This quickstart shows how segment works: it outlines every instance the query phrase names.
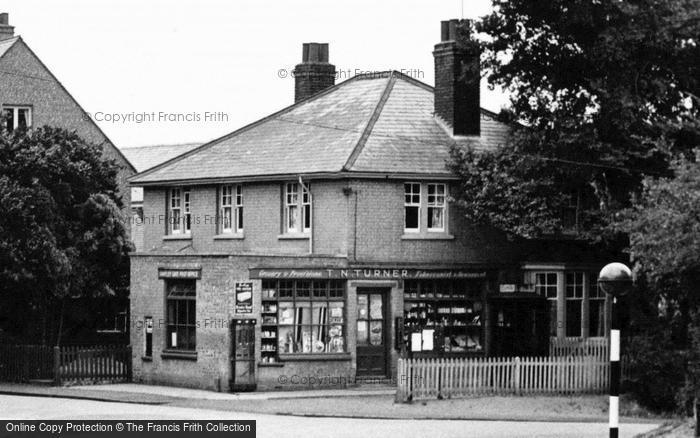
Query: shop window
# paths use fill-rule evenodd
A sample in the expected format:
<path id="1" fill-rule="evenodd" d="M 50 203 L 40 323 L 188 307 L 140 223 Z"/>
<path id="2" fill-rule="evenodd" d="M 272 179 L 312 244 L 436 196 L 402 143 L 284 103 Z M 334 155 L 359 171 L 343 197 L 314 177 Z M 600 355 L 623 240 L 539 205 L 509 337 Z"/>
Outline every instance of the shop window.
<path id="1" fill-rule="evenodd" d="M 557 336 L 557 325 L 558 321 L 557 316 L 557 299 L 558 295 L 557 278 L 557 272 L 537 272 L 535 275 L 535 292 L 540 295 L 545 297 L 548 301 L 550 325 L 550 336 Z"/>
<path id="2" fill-rule="evenodd" d="M 566 281 L 565 285 L 566 289 L 566 337 L 580 337 L 582 334 L 582 312 L 583 308 L 584 272 L 567 272 L 565 277 Z"/>
<path id="3" fill-rule="evenodd" d="M 169 231 L 171 235 L 190 234 L 191 230 L 190 189 L 178 188 L 170 188 L 169 197 Z"/>
<path id="4" fill-rule="evenodd" d="M 18 129 L 26 129 L 31 127 L 32 123 L 31 107 L 25 106 L 8 106 L 6 104 L 3 108 L 4 124 L 4 128 L 8 131 L 12 131 Z"/>
<path id="5" fill-rule="evenodd" d="M 263 307 L 269 311 L 276 309 L 276 315 L 265 320 L 263 330 L 268 336 L 275 335 L 277 345 L 268 347 L 268 351 L 276 351 L 281 356 L 288 354 L 328 354 L 345 352 L 345 281 L 335 281 L 280 280 L 282 281 L 264 281 L 263 286 Z M 268 329 L 273 323 L 276 327 Z M 265 361 L 274 361 L 274 357 Z"/>
<path id="6" fill-rule="evenodd" d="M 311 229 L 312 215 L 312 204 L 309 184 L 289 183 L 284 185 L 284 224 L 283 229 L 285 233 L 296 233 L 309 232 Z"/>
<path id="7" fill-rule="evenodd" d="M 405 232 L 420 232 L 420 214 L 421 198 L 420 189 L 421 185 L 418 183 L 404 183 L 405 196 L 404 213 L 405 219 L 404 228 Z"/>
<path id="8" fill-rule="evenodd" d="M 605 337 L 605 304 L 606 298 L 604 292 L 600 290 L 596 281 L 590 281 L 589 294 L 589 337 Z"/>
<path id="9" fill-rule="evenodd" d="M 223 185 L 220 191 L 220 219 L 222 233 L 239 233 L 243 232 L 243 197 L 241 185 Z"/>
<path id="10" fill-rule="evenodd" d="M 167 318 L 167 328 L 166 345 L 168 349 L 191 351 L 196 350 L 196 284 L 195 280 L 169 280 L 167 283 L 167 293 L 166 302 L 167 310 L 166 314 Z"/>
<path id="11" fill-rule="evenodd" d="M 482 315 L 483 303 L 481 296 L 482 283 L 478 281 L 448 280 L 405 280 L 404 285 L 404 329 L 406 333 L 416 334 L 421 333 L 424 348 L 426 335 L 431 338 L 434 330 L 439 329 L 438 333 L 442 333 L 442 339 L 438 339 L 439 345 L 433 345 L 432 340 L 427 344 L 432 346 L 427 351 L 443 351 L 447 353 L 456 353 L 479 352 L 483 351 L 483 319 Z M 415 346 L 410 347 L 416 352 Z"/>
<path id="12" fill-rule="evenodd" d="M 427 205 L 427 211 L 428 215 L 427 220 L 427 225 L 428 231 L 445 231 L 446 194 L 446 184 L 428 184 L 427 187 L 428 194 Z"/>

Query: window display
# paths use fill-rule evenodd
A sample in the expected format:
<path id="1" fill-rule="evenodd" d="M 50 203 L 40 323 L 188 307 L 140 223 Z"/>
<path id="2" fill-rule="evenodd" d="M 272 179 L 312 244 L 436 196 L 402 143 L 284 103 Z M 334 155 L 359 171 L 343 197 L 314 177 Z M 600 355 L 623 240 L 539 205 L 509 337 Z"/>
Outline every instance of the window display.
<path id="1" fill-rule="evenodd" d="M 274 294 L 269 294 L 267 299 L 271 301 L 270 295 L 277 297 L 275 318 L 276 340 L 275 352 L 280 355 L 289 354 L 318 354 L 341 353 L 345 352 L 344 313 L 344 283 L 340 281 L 325 281 L 288 280 L 284 281 L 264 281 L 264 290 L 275 290 Z M 263 315 L 263 326 L 265 326 L 265 315 Z M 262 303 L 264 310 L 266 301 Z"/>
<path id="2" fill-rule="evenodd" d="M 436 351 L 441 350 L 447 353 L 483 352 L 483 335 L 482 316 L 483 304 L 481 292 L 483 283 L 479 281 L 455 280 L 416 280 L 404 282 L 404 321 L 406 333 L 410 333 L 421 330 L 422 334 L 422 348 L 416 351 Z M 426 329 L 431 331 L 439 327 L 443 337 L 438 340 L 440 345 L 434 344 L 432 338 L 426 343 L 425 334 Z"/>

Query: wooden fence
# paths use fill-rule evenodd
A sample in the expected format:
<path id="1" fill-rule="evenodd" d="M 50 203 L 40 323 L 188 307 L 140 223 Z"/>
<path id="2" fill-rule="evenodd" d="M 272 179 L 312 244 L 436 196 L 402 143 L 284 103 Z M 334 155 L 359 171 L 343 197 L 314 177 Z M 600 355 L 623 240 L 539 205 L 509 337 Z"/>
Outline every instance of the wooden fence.
<path id="1" fill-rule="evenodd" d="M 603 393 L 607 391 L 609 378 L 609 362 L 592 356 L 566 357 L 485 358 L 433 359 L 399 359 L 398 370 L 397 401 L 403 402 L 415 399 L 446 398 L 455 398 L 481 394 L 560 394 Z"/>
<path id="2" fill-rule="evenodd" d="M 0 345 L 0 381 L 21 382 L 28 382 L 34 380 L 52 381 L 56 385 L 131 381 L 131 348 L 127 346 L 110 345 L 106 346 L 68 346 L 56 347 L 37 345 Z"/>
<path id="3" fill-rule="evenodd" d="M 566 338 L 562 339 L 550 337 L 549 357 L 574 356 L 592 356 L 604 360 L 608 360 L 609 354 L 609 347 L 608 338 Z"/>
<path id="4" fill-rule="evenodd" d="M 43 345 L 0 345 L 0 381 L 13 382 L 26 382 L 34 380 L 54 380 L 54 347 Z"/>

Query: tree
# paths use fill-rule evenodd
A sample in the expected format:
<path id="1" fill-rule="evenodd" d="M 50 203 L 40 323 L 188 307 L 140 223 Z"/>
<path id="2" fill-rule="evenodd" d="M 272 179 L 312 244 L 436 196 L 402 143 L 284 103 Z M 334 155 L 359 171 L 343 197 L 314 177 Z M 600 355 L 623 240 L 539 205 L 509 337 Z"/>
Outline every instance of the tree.
<path id="1" fill-rule="evenodd" d="M 0 327 L 18 339 L 48 342 L 60 342 L 64 307 L 67 299 L 80 297 L 125 296 L 128 292 L 128 252 L 131 248 L 116 186 L 117 163 L 103 160 L 101 147 L 87 143 L 75 134 L 57 128 L 43 127 L 34 130 L 0 134 L 0 217 L 0 308 Z"/>
<path id="2" fill-rule="evenodd" d="M 504 120 L 515 122 L 512 140 L 500 150 L 483 153 L 457 147 L 453 148 L 452 168 L 463 180 L 456 198 L 470 220 L 495 226 L 508 233 L 526 237 L 573 232 L 579 237 L 592 241 L 603 239 L 620 247 L 622 236 L 609 227 L 619 212 L 630 206 L 631 194 L 639 193 L 645 176 L 667 176 L 671 174 L 670 163 L 679 154 L 686 154 L 700 143 L 700 130 L 697 124 L 700 90 L 700 0 L 626 0 L 574 1 L 494 0 L 494 11 L 475 24 L 484 37 L 484 60 L 490 84 L 502 87 L 511 94 L 511 108 L 502 114 Z"/>

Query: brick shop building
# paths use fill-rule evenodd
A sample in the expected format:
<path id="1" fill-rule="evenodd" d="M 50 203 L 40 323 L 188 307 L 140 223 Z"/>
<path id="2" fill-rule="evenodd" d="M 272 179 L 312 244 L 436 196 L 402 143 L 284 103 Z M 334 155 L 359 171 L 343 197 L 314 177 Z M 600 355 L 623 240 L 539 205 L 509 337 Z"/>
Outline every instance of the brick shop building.
<path id="1" fill-rule="evenodd" d="M 357 377 L 396 378 L 397 358 L 403 348 L 414 355 L 443 356 L 526 354 L 545 351 L 549 337 L 596 337 L 605 334 L 605 302 L 592 287 L 599 262 L 571 242 L 543 247 L 540 243 L 510 241 L 498 233 L 468 224 L 450 198 L 457 182 L 446 166 L 452 144 L 489 150 L 506 142 L 509 128 L 479 106 L 479 81 L 458 81 L 465 63 L 478 68 L 478 54 L 462 53 L 454 43 L 455 21 L 442 23 L 442 41 L 435 46 L 436 87 L 432 87 L 396 72 L 359 76 L 335 85 L 326 44 L 304 44 L 301 64 L 297 68 L 294 105 L 135 176 L 130 183 L 143 189 L 143 250 L 132 254 L 131 295 L 133 374 L 136 381 L 214 389 L 291 389 L 351 382 Z"/>

